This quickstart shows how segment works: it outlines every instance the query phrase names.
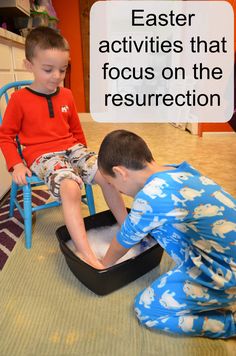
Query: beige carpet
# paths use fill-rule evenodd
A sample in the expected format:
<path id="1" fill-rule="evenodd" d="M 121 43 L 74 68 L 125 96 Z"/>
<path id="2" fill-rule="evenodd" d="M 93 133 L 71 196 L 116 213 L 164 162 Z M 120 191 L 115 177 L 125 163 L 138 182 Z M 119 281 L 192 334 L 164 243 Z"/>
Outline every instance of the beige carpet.
<path id="1" fill-rule="evenodd" d="M 0 276 L 0 356 L 119 356 L 236 356 L 236 339 L 227 341 L 171 336 L 163 333 L 150 331 L 139 325 L 133 313 L 133 300 L 136 294 L 154 280 L 157 276 L 170 268 L 171 262 L 165 255 L 162 261 L 161 266 L 127 286 L 107 296 L 98 297 L 80 284 L 67 267 L 63 256 L 60 252 L 55 233 L 56 228 L 63 224 L 60 208 L 56 208 L 38 213 L 33 236 L 33 248 L 29 251 L 25 250 L 23 238 L 18 242 Z M 228 191 L 236 197 L 236 185 L 235 181 L 236 163 L 235 157 L 236 147 L 236 136 L 210 136 L 202 139 L 164 124 L 129 124 L 122 127 L 134 131 L 143 136 L 148 143 L 159 163 L 176 163 L 187 160 L 205 174 L 220 183 Z M 90 148 L 97 150 L 102 139 L 107 132 L 120 127 L 121 125 L 95 123 L 86 119 L 83 125 Z M 99 188 L 95 187 L 96 205 L 97 211 L 106 210 Z M 84 207 L 84 216 L 88 215 L 88 211 Z M 128 207 L 130 199 L 126 199 Z"/>
<path id="2" fill-rule="evenodd" d="M 61 253 L 54 233 L 57 227 L 62 224 L 62 217 L 60 208 L 56 208 L 38 213 L 34 229 L 33 248 L 29 251 L 25 250 L 23 237 L 18 243 L 0 275 L 1 294 L 0 311 L 0 356 L 69 356 L 73 355 L 110 356 L 147 356 L 151 355 L 186 356 L 216 356 L 235 355 L 236 340 L 213 340 L 201 338 L 192 338 L 171 336 L 160 332 L 150 331 L 139 325 L 134 315 L 132 307 L 133 299 L 140 289 L 144 288 L 161 273 L 165 272 L 171 265 L 170 259 L 165 256 L 160 267 L 156 269 L 127 286 L 107 296 L 97 296 L 84 287 L 73 275 L 69 270 Z M 83 214 L 87 214 L 86 207 Z"/>

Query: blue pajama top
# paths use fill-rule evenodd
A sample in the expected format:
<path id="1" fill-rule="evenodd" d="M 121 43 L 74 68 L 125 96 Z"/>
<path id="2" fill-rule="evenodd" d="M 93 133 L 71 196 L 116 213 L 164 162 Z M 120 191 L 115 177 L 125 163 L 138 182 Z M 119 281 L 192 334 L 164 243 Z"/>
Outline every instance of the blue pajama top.
<path id="1" fill-rule="evenodd" d="M 158 172 L 150 176 L 143 187 L 136 195 L 130 212 L 117 235 L 117 240 L 123 247 L 130 248 L 144 238 L 148 233 L 158 242 L 175 261 L 178 265 L 185 264 L 187 269 L 193 268 L 201 270 L 201 284 L 216 289 L 226 289 L 236 286 L 236 200 L 212 180 L 203 175 L 187 163 L 183 162 L 179 165 L 171 165 L 174 169 Z"/>

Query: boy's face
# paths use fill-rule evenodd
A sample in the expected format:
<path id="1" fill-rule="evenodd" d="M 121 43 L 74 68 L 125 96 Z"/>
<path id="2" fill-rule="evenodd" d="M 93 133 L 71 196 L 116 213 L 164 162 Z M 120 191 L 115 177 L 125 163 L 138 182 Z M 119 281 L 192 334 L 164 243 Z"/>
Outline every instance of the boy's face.
<path id="1" fill-rule="evenodd" d="M 53 93 L 65 78 L 66 70 L 68 65 L 69 55 L 69 51 L 64 51 L 57 49 L 48 49 L 44 50 L 40 49 L 36 49 L 34 56 L 30 62 L 26 59 L 26 65 L 27 69 L 33 73 L 34 77 L 34 82 L 32 87 L 36 90 L 43 93 L 48 94 Z"/>
<path id="2" fill-rule="evenodd" d="M 108 183 L 115 187 L 119 192 L 132 197 L 135 197 L 139 189 L 137 187 L 134 180 L 130 175 L 130 171 L 127 169 L 123 167 L 114 167 L 113 169 L 115 174 L 115 178 L 107 174 L 102 171 L 101 172 L 102 175 Z"/>

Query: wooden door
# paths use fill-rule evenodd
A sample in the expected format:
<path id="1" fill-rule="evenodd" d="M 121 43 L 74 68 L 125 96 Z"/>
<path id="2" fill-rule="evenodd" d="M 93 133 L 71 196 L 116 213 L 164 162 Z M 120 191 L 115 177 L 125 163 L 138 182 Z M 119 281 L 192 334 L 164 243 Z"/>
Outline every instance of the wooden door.
<path id="1" fill-rule="evenodd" d="M 83 60 L 84 82 L 85 94 L 86 108 L 86 112 L 89 112 L 89 79 L 90 81 L 89 72 L 89 38 L 90 34 L 89 29 L 89 18 L 90 10 L 92 6 L 97 0 L 79 0 L 80 14 L 81 32 L 82 40 Z"/>

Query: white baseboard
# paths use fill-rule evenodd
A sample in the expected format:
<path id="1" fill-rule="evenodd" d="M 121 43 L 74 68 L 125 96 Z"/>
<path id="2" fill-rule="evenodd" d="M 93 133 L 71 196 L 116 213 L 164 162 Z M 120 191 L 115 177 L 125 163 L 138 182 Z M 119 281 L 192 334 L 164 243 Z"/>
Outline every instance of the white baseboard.
<path id="1" fill-rule="evenodd" d="M 202 134 L 203 138 L 205 136 L 231 136 L 236 134 L 236 132 L 231 131 L 233 132 L 228 131 L 230 132 L 203 132 Z"/>

